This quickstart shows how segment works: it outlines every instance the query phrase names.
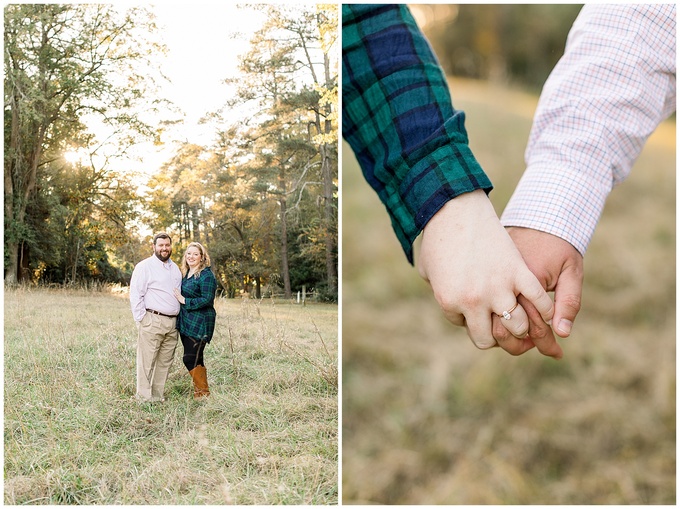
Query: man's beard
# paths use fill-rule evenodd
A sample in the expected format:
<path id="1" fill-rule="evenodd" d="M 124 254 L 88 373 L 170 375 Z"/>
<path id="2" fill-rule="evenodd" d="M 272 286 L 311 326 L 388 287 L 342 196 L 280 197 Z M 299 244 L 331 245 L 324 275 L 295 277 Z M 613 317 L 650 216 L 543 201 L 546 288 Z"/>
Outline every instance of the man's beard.
<path id="1" fill-rule="evenodd" d="M 170 257 L 172 253 L 172 252 L 171 248 L 168 252 L 167 256 L 163 256 L 160 251 L 155 251 L 155 254 L 159 260 L 160 259 L 162 262 L 166 262 Z"/>

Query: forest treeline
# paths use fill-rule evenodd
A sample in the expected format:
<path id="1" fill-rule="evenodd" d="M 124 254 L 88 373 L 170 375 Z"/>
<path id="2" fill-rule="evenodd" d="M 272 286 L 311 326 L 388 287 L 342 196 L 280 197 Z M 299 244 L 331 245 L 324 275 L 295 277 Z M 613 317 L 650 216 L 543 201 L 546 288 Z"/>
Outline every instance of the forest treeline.
<path id="1" fill-rule="evenodd" d="M 568 33 L 582 6 L 576 4 L 415 4 L 410 7 L 422 29 L 428 38 L 446 73 L 452 75 L 493 81 L 499 83 L 521 87 L 534 92 L 539 92 L 552 69 L 563 54 Z"/>
<path id="2" fill-rule="evenodd" d="M 225 108 L 207 114 L 204 121 L 214 129 L 214 141 L 206 146 L 185 139 L 157 172 L 143 180 L 130 168 L 135 147 L 150 142 L 161 145 L 166 129 L 178 120 L 177 110 L 158 93 L 164 77 L 157 58 L 165 51 L 152 11 L 143 6 L 123 10 L 106 4 L 13 4 L 5 7 L 4 32 L 5 105 L 4 114 L 5 283 L 69 284 L 92 281 L 127 283 L 135 263 L 151 254 L 150 232 L 165 230 L 173 236 L 176 261 L 191 240 L 207 245 L 223 294 L 233 296 L 245 291 L 257 297 L 272 293 L 289 297 L 304 287 L 324 300 L 337 300 L 338 193 L 337 106 L 338 14 L 336 5 L 310 5 L 306 8 L 262 4 L 249 7 L 263 11 L 265 22 L 251 40 L 249 52 L 239 57 L 239 75 L 223 77 L 233 92 L 229 97 L 225 90 Z M 244 111 L 236 121 L 229 112 Z"/>

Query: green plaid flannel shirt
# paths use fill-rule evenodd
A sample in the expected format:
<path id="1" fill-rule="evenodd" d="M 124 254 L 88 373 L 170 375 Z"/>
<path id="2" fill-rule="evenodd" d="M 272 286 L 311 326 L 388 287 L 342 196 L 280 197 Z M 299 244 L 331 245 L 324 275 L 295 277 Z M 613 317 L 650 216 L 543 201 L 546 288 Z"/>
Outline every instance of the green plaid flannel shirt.
<path id="1" fill-rule="evenodd" d="M 206 266 L 197 277 L 183 277 L 180 291 L 187 301 L 181 306 L 177 321 L 177 328 L 180 333 L 193 339 L 208 342 L 212 339 L 215 327 L 216 315 L 214 307 L 214 300 L 217 287 L 217 281 L 210 268 Z"/>
<path id="2" fill-rule="evenodd" d="M 413 263 L 413 242 L 433 215 L 448 201 L 458 195 L 478 189 L 491 190 L 492 184 L 471 152 L 464 123 L 465 114 L 453 108 L 445 76 L 431 48 L 405 5 L 374 5 L 344 4 L 342 8 L 342 50 L 343 136 L 353 149 L 367 181 L 377 193 L 389 212 L 394 230 L 410 263 Z"/>

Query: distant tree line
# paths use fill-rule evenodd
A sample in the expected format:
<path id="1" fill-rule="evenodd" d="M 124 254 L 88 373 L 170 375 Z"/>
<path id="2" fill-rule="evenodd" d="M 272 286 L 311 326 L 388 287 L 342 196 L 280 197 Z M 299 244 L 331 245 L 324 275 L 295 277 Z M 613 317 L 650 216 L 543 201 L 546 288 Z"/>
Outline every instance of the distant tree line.
<path id="1" fill-rule="evenodd" d="M 152 14 L 142 7 L 122 12 L 107 4 L 16 4 L 5 6 L 5 104 L 4 115 L 5 283 L 30 282 L 67 284 L 83 281 L 127 282 L 135 263 L 151 253 L 149 238 L 142 238 L 140 230 L 166 230 L 174 237 L 176 257 L 191 240 L 206 243 L 224 293 L 233 296 L 244 290 L 260 297 L 264 288 L 290 296 L 304 285 L 329 300 L 337 300 L 337 5 L 320 5 L 301 10 L 281 5 L 254 5 L 265 13 L 266 21 L 251 42 L 251 50 L 241 58 L 241 75 L 229 78 L 239 87 L 227 107 L 248 111 L 238 122 L 229 121 L 219 110 L 205 119 L 214 125 L 216 141 L 210 147 L 184 142 L 145 186 L 149 193 L 139 193 L 140 183 L 131 172 L 122 171 L 131 149 L 142 141 L 159 143 L 164 124 L 172 121 L 173 106 L 158 96 L 161 74 L 153 57 L 164 50 L 155 40 L 156 30 Z M 93 121 L 99 125 L 96 137 L 90 128 Z"/>
<path id="2" fill-rule="evenodd" d="M 548 75 L 563 53 L 567 35 L 582 5 L 570 4 L 469 4 L 454 5 L 436 4 L 432 5 L 415 5 L 411 7 L 433 47 L 445 71 L 450 75 L 488 80 L 519 86 L 535 91 L 540 90 Z"/>

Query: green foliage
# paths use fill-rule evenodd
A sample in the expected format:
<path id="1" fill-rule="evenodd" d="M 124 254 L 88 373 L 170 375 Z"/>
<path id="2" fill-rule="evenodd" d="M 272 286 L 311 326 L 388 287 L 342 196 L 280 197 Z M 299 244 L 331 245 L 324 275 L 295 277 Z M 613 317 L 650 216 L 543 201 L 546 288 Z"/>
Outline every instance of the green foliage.
<path id="1" fill-rule="evenodd" d="M 217 128 L 215 145 L 203 147 L 187 144 L 180 146 L 175 155 L 149 183 L 148 221 L 154 229 L 169 229 L 176 233 L 181 247 L 194 240 L 203 242 L 209 251 L 215 272 L 226 294 L 251 293 L 257 297 L 283 289 L 287 297 L 304 284 L 313 287 L 331 279 L 324 259 L 330 259 L 330 267 L 337 273 L 337 126 L 332 123 L 337 107 L 337 69 L 336 47 L 328 41 L 322 45 L 322 28 L 329 32 L 334 21 L 337 30 L 337 8 L 329 5 L 320 11 L 281 5 L 250 6 L 265 11 L 268 16 L 262 28 L 252 37 L 250 50 L 240 58 L 240 75 L 227 81 L 236 86 L 235 96 L 228 102 L 230 115 L 235 107 L 253 112 L 236 122 L 223 119 L 224 110 L 208 115 Z M 314 234 L 300 238 L 300 231 L 315 229 Z M 330 290 L 337 292 L 337 282 L 333 280 Z M 328 137 L 319 142 L 319 134 Z M 325 209 L 319 203 L 330 204 Z"/>
<path id="2" fill-rule="evenodd" d="M 241 75 L 230 79 L 240 87 L 228 104 L 252 111 L 233 124 L 222 119 L 223 112 L 211 112 L 205 119 L 215 124 L 215 143 L 205 147 L 185 141 L 148 184 L 149 193 L 140 199 L 131 174 L 112 170 L 114 161 L 127 158 L 130 147 L 141 140 L 157 140 L 165 121 L 155 125 L 144 120 L 167 104 L 154 93 L 161 73 L 152 60 L 165 49 L 154 41 L 155 27 L 152 17 L 141 7 L 126 11 L 104 4 L 42 5 L 9 5 L 5 11 L 5 184 L 5 281 L 11 284 L 16 277 L 37 282 L 64 283 L 93 279 L 126 280 L 135 262 L 149 253 L 136 232 L 139 225 L 172 232 L 178 257 L 190 241 L 204 242 L 213 258 L 213 266 L 227 295 L 255 292 L 282 284 L 289 295 L 292 271 L 294 284 L 316 285 L 324 280 L 337 292 L 337 102 L 337 6 L 297 7 L 266 5 L 253 6 L 269 15 L 251 42 L 251 50 L 241 58 Z M 87 128 L 93 118 L 105 126 L 99 140 Z M 65 154 L 78 150 L 82 157 L 77 163 L 66 159 Z M 325 249 L 325 272 L 319 262 L 320 246 Z M 298 232 L 313 228 L 315 233 L 302 239 Z"/>
<path id="3" fill-rule="evenodd" d="M 575 4 L 553 5 L 531 4 L 513 5 L 464 4 L 451 7 L 445 5 L 413 6 L 414 12 L 421 13 L 426 22 L 423 28 L 446 72 L 451 75 L 516 84 L 534 90 L 540 90 L 548 75 L 563 53 L 568 32 L 582 5 Z"/>
<path id="4" fill-rule="evenodd" d="M 145 98 L 153 95 L 158 74 L 149 63 L 150 56 L 163 49 L 148 38 L 155 26 L 143 8 L 120 11 L 110 5 L 98 4 L 11 4 L 6 7 L 4 20 L 5 36 L 4 68 L 5 72 L 5 216 L 8 227 L 5 237 L 5 280 L 11 284 L 19 277 L 32 277 L 29 268 L 50 266 L 57 260 L 68 263 L 67 247 L 58 256 L 51 257 L 43 239 L 54 240 L 60 225 L 66 229 L 60 232 L 78 246 L 92 245 L 107 237 L 107 243 L 114 246 L 127 235 L 122 232 L 134 217 L 134 192 L 125 176 L 109 171 L 111 160 L 125 156 L 127 148 L 141 140 L 155 137 L 155 129 L 143 121 L 143 113 L 157 109 L 162 101 L 147 102 Z M 86 130 L 87 118 L 98 118 L 106 135 L 100 141 Z M 76 164 L 65 162 L 64 153 L 75 148 L 87 153 L 89 161 Z M 74 268 L 80 263 L 77 256 L 71 261 Z M 66 266 L 52 268 L 68 273 Z M 53 211 L 45 205 L 60 205 Z"/>

